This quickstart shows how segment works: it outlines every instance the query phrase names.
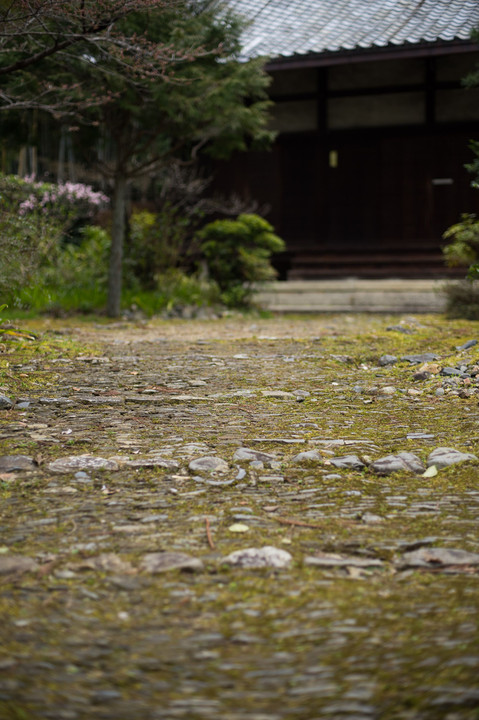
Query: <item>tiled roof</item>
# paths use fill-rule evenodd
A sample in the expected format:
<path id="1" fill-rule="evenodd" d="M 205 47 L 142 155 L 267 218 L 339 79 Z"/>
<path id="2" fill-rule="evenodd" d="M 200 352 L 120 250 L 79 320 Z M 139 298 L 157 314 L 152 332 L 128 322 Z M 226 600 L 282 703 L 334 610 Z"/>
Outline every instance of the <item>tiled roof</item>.
<path id="1" fill-rule="evenodd" d="M 468 40 L 472 29 L 479 26 L 479 0 L 228 0 L 226 5 L 252 22 L 244 34 L 244 52 L 248 57 L 263 55 L 273 58 L 348 50 L 363 49 L 441 41 Z"/>

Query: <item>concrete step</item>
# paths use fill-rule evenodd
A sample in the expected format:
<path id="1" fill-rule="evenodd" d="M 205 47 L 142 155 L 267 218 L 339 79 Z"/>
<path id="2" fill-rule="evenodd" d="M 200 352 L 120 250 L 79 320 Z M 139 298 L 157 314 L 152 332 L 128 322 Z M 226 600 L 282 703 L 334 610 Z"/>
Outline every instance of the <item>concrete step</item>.
<path id="1" fill-rule="evenodd" d="M 414 279 L 365 279 L 347 278 L 338 280 L 294 280 L 270 283 L 255 294 L 255 302 L 262 308 L 275 312 L 307 313 L 312 312 L 332 312 L 427 313 L 442 313 L 445 306 L 445 299 L 440 293 L 440 289 L 448 280 Z"/>

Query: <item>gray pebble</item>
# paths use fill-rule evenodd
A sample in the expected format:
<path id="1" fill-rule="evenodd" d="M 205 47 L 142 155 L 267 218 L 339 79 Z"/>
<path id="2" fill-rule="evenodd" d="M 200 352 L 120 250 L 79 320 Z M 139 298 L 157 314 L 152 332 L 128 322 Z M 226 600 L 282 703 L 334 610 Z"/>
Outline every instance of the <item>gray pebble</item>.
<path id="1" fill-rule="evenodd" d="M 0 472 L 6 473 L 10 473 L 25 470 L 34 470 L 37 466 L 33 458 L 23 455 L 8 455 L 0 457 Z"/>
<path id="2" fill-rule="evenodd" d="M 412 453 L 406 452 L 402 452 L 395 455 L 393 454 L 380 458 L 372 463 L 370 467 L 375 473 L 382 475 L 387 475 L 395 472 L 406 471 L 417 473 L 423 473 L 425 468 L 418 457 Z"/>
<path id="3" fill-rule="evenodd" d="M 465 551 L 461 549 L 435 548 L 422 548 L 403 555 L 400 563 L 400 567 L 427 567 L 436 568 L 441 566 L 460 565 L 479 565 L 479 554 Z"/>
<path id="4" fill-rule="evenodd" d="M 17 554 L 8 554 L 4 555 L 0 555 L 0 575 L 14 573 L 21 573 L 33 571 L 38 569 L 38 564 L 31 558 Z"/>
<path id="5" fill-rule="evenodd" d="M 318 451 L 314 450 L 302 452 L 292 458 L 292 462 L 299 464 L 318 463 L 322 462 L 322 457 Z"/>
<path id="6" fill-rule="evenodd" d="M 152 574 L 156 574 L 171 570 L 176 570 L 197 571 L 203 569 L 203 564 L 201 560 L 180 552 L 159 552 L 146 554 L 143 558 L 140 564 L 141 569 Z"/>
<path id="7" fill-rule="evenodd" d="M 210 472 L 226 472 L 229 468 L 228 463 L 224 460 L 220 458 L 213 456 L 207 456 L 191 461 L 189 464 L 189 469 L 195 472 L 199 472 L 203 471 Z"/>
<path id="8" fill-rule="evenodd" d="M 13 406 L 13 402 L 6 396 L 2 394 L 0 394 L 0 410 L 4 409 L 8 409 L 12 407 Z"/>
<path id="9" fill-rule="evenodd" d="M 118 470 L 119 466 L 115 461 L 95 456 L 85 454 L 83 455 L 63 457 L 51 462 L 47 466 L 48 471 L 58 473 L 69 473 L 78 470 Z"/>
<path id="10" fill-rule="evenodd" d="M 386 366 L 395 364 L 398 360 L 397 356 L 391 355 L 386 354 L 382 356 L 381 356 L 378 361 L 380 366 Z"/>
<path id="11" fill-rule="evenodd" d="M 237 450 L 234 454 L 233 459 L 239 461 L 253 461 L 270 462 L 276 460 L 276 458 L 273 454 L 266 453 L 252 449 L 242 447 Z"/>
<path id="12" fill-rule="evenodd" d="M 457 350 L 463 350 L 468 349 L 476 345 L 478 341 L 474 339 L 472 339 L 459 346 L 455 346 Z"/>
<path id="13" fill-rule="evenodd" d="M 427 466 L 429 467 L 434 465 L 439 469 L 444 468 L 457 463 L 478 459 L 476 455 L 469 453 L 464 453 L 453 448 L 441 447 L 432 451 L 427 458 Z"/>
<path id="14" fill-rule="evenodd" d="M 410 362 L 412 364 L 416 364 L 430 362 L 434 360 L 438 359 L 438 355 L 431 353 L 424 353 L 422 354 L 412 354 L 406 355 L 401 357 L 401 360 Z"/>
<path id="15" fill-rule="evenodd" d="M 251 568 L 270 567 L 280 568 L 288 566 L 292 560 L 291 554 L 284 550 L 270 546 L 266 546 L 262 548 L 249 548 L 236 551 L 224 558 L 224 561 L 232 565 Z"/>
<path id="16" fill-rule="evenodd" d="M 357 455 L 352 454 L 344 456 L 330 459 L 331 464 L 339 468 L 343 468 L 354 469 L 358 470 L 364 468 L 365 464 L 361 461 Z"/>
<path id="17" fill-rule="evenodd" d="M 462 371 L 456 368 L 452 367 L 444 367 L 441 371 L 440 375 L 447 376 L 461 376 L 463 375 Z"/>

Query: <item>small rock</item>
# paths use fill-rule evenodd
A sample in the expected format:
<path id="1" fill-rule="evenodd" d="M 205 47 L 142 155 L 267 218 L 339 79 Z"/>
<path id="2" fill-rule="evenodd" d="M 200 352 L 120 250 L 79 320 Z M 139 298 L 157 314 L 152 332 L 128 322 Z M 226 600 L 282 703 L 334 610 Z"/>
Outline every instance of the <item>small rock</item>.
<path id="1" fill-rule="evenodd" d="M 474 339 L 470 339 L 472 340 L 467 341 L 463 344 L 459 346 L 455 346 L 458 351 L 468 349 L 476 345 L 478 341 Z"/>
<path id="2" fill-rule="evenodd" d="M 380 366 L 386 366 L 395 364 L 398 360 L 397 356 L 391 355 L 386 354 L 382 356 L 381 356 L 378 361 Z"/>
<path id="3" fill-rule="evenodd" d="M 365 523 L 366 524 L 378 524 L 384 522 L 384 518 L 376 514 L 368 512 L 366 512 L 362 514 L 361 518 L 361 522 Z"/>
<path id="4" fill-rule="evenodd" d="M 15 573 L 21 573 L 34 571 L 38 569 L 38 564 L 31 558 L 22 555 L 14 554 L 7 554 L 5 555 L 0 555 L 0 575 Z"/>
<path id="5" fill-rule="evenodd" d="M 445 392 L 444 388 L 437 388 L 435 392 L 435 395 L 438 397 L 444 396 Z"/>
<path id="6" fill-rule="evenodd" d="M 410 362 L 412 364 L 426 363 L 431 362 L 438 359 L 438 355 L 431 353 L 424 353 L 422 354 L 413 354 L 402 356 L 401 360 Z"/>
<path id="7" fill-rule="evenodd" d="M 10 473 L 25 470 L 30 470 L 34 469 L 38 466 L 31 457 L 23 455 L 9 455 L 0 457 L 0 472 L 6 473 Z"/>
<path id="8" fill-rule="evenodd" d="M 2 394 L 0 394 L 0 410 L 7 409 L 13 407 L 13 402 L 6 396 Z"/>
<path id="9" fill-rule="evenodd" d="M 429 467 L 433 465 L 440 469 L 447 467 L 454 464 L 466 461 L 478 459 L 476 455 L 469 453 L 464 453 L 452 448 L 440 447 L 431 452 L 427 459 L 427 466 Z"/>
<path id="10" fill-rule="evenodd" d="M 234 454 L 233 459 L 239 461 L 251 461 L 270 462 L 276 460 L 276 458 L 274 455 L 267 453 L 248 448 L 241 447 Z"/>
<path id="11" fill-rule="evenodd" d="M 276 390 L 278 391 L 269 391 L 265 390 L 260 393 L 265 397 L 276 399 L 285 400 L 291 400 L 289 399 L 297 400 L 296 395 L 291 392 Z"/>
<path id="12" fill-rule="evenodd" d="M 189 469 L 194 472 L 226 472 L 229 468 L 228 463 L 224 460 L 218 457 L 212 456 L 207 456 L 191 461 L 189 464 Z"/>
<path id="13" fill-rule="evenodd" d="M 395 394 L 397 391 L 395 387 L 393 386 L 385 386 L 380 388 L 379 387 L 378 393 L 379 395 L 388 396 Z"/>
<path id="14" fill-rule="evenodd" d="M 63 457 L 51 462 L 47 466 L 47 470 L 56 473 L 68 473 L 80 470 L 110 470 L 115 471 L 119 469 L 117 462 L 100 457 L 85 454 L 83 455 Z"/>
<path id="15" fill-rule="evenodd" d="M 120 556 L 114 553 L 104 553 L 96 557 L 90 558 L 83 561 L 76 566 L 80 569 L 88 569 L 97 570 L 103 572 L 112 572 L 116 574 L 121 574 L 128 575 L 136 572 L 135 568 L 127 561 L 122 560 Z"/>
<path id="16" fill-rule="evenodd" d="M 400 562 L 400 568 L 415 567 L 423 567 L 434 568 L 455 565 L 479 565 L 479 554 L 469 552 L 459 549 L 437 548 L 422 548 L 403 555 Z"/>
<path id="17" fill-rule="evenodd" d="M 412 453 L 406 452 L 402 452 L 396 455 L 392 454 L 378 459 L 371 464 L 370 469 L 380 475 L 387 475 L 396 472 L 405 471 L 417 473 L 422 473 L 425 469 L 419 458 Z"/>
<path id="18" fill-rule="evenodd" d="M 296 400 L 301 401 L 308 397 L 310 397 L 310 392 L 306 390 L 303 390 L 299 389 L 294 391 L 293 390 L 293 395 L 298 399 Z"/>
<path id="19" fill-rule="evenodd" d="M 271 567 L 278 568 L 286 567 L 292 562 L 292 555 L 286 551 L 272 546 L 266 546 L 262 548 L 250 548 L 236 551 L 224 558 L 224 561 L 235 566 L 251 568 Z"/>
<path id="20" fill-rule="evenodd" d="M 331 459 L 331 464 L 339 468 L 345 468 L 359 470 L 365 467 L 365 464 L 360 460 L 358 456 L 354 454 L 344 456 Z"/>
<path id="21" fill-rule="evenodd" d="M 322 457 L 318 451 L 314 450 L 302 452 L 292 458 L 291 462 L 299 464 L 319 463 L 322 462 Z"/>
<path id="22" fill-rule="evenodd" d="M 304 558 L 305 565 L 325 567 L 349 567 L 347 566 L 364 568 L 371 567 L 380 567 L 384 564 L 381 560 L 374 558 L 369 558 L 354 556 L 348 556 L 332 553 L 320 553 L 314 556 L 308 556 Z"/>
<path id="23" fill-rule="evenodd" d="M 436 375 L 440 373 L 441 369 L 441 366 L 437 363 L 425 363 L 419 368 L 419 372 L 423 372 L 428 373 L 432 375 Z"/>
<path id="24" fill-rule="evenodd" d="M 145 571 L 153 574 L 157 574 L 171 570 L 198 571 L 203 569 L 203 564 L 201 560 L 180 552 L 169 552 L 150 553 L 145 555 L 141 561 L 140 568 Z"/>
<path id="25" fill-rule="evenodd" d="M 415 373 L 414 372 L 413 379 L 415 381 L 423 381 L 428 379 L 431 377 L 431 373 L 426 371 L 420 371 Z"/>
<path id="26" fill-rule="evenodd" d="M 463 374 L 464 373 L 460 370 L 456 368 L 452 367 L 443 367 L 443 368 L 440 373 L 441 375 L 446 376 L 462 376 Z"/>

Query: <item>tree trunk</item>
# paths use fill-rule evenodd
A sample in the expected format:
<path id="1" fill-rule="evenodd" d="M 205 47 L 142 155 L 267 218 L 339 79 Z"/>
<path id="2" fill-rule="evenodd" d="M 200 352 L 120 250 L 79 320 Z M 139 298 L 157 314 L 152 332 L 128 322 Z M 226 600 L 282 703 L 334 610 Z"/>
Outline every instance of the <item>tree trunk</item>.
<path id="1" fill-rule="evenodd" d="M 110 253 L 107 313 L 108 317 L 119 317 L 121 310 L 122 278 L 123 252 L 125 228 L 127 179 L 122 172 L 117 172 L 114 178 L 114 183 L 112 207 L 112 235 Z"/>

